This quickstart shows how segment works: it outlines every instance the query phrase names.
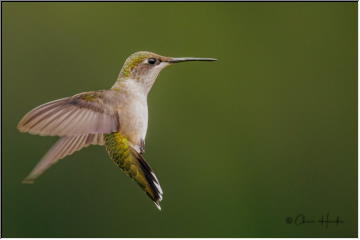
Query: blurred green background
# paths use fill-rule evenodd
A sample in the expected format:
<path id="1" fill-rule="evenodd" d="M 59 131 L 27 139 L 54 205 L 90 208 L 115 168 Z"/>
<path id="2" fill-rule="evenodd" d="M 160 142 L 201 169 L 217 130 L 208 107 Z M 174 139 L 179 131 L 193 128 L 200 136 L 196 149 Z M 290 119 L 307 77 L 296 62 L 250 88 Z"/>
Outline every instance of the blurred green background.
<path id="1" fill-rule="evenodd" d="M 357 237 L 357 3 L 149 3 L 7 3 L 2 3 L 3 33 L 3 170 L 3 237 Z M 170 56 L 216 57 L 220 61 L 213 63 L 186 63 L 167 68 L 162 72 L 149 97 L 149 126 L 145 156 L 155 170 L 165 191 L 160 213 L 139 187 L 120 171 L 107 156 L 103 148 L 95 146 L 83 150 L 61 161 L 44 174 L 34 185 L 20 184 L 22 180 L 57 139 L 18 133 L 16 126 L 21 117 L 28 111 L 43 103 L 85 91 L 109 88 L 113 83 L 126 57 L 138 50 L 147 50 Z M 329 213 L 332 221 L 338 216 L 345 222 L 339 225 L 331 224 L 327 228 L 319 223 L 297 225 L 290 221 L 299 214 L 304 214 L 309 220 L 318 218 Z"/>

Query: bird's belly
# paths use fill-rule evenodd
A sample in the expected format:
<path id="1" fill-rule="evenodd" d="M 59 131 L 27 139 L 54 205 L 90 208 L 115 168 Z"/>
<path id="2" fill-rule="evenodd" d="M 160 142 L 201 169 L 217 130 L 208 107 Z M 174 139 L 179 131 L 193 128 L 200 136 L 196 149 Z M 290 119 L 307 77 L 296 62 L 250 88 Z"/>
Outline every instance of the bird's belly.
<path id="1" fill-rule="evenodd" d="M 130 140 L 134 144 L 140 145 L 141 141 L 145 139 L 148 123 L 148 113 L 147 104 L 139 101 L 136 101 L 129 105 L 124 109 L 120 115 L 121 116 L 120 121 L 120 132 Z"/>

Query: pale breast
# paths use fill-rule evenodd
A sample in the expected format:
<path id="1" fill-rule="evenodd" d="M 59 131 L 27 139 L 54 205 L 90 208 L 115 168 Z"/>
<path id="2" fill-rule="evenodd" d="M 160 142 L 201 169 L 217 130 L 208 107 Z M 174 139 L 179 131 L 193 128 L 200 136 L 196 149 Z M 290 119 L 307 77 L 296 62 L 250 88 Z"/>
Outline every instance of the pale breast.
<path id="1" fill-rule="evenodd" d="M 141 141 L 145 139 L 148 123 L 148 109 L 146 99 L 142 99 L 138 98 L 139 99 L 133 99 L 126 104 L 126 105 L 122 107 L 120 115 L 120 132 L 130 140 L 134 144 L 140 145 Z"/>
<path id="2" fill-rule="evenodd" d="M 119 114 L 120 129 L 120 133 L 128 138 L 132 144 L 141 146 L 145 139 L 148 123 L 147 91 L 143 83 L 137 80 L 133 79 L 128 79 L 115 84 L 113 88 L 116 89 L 117 94 L 113 98 L 117 107 Z"/>

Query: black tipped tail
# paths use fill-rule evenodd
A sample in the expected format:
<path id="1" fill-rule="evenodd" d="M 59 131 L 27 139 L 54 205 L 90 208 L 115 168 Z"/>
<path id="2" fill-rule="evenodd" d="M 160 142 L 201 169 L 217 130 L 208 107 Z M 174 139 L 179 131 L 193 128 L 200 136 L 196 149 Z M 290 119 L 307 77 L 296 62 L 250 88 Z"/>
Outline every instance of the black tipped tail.
<path id="1" fill-rule="evenodd" d="M 159 203 L 160 202 L 154 202 L 157 208 L 161 211 L 161 207 Z"/>
<path id="2" fill-rule="evenodd" d="M 120 133 L 112 133 L 104 136 L 105 146 L 110 157 L 118 167 L 119 167 L 143 189 L 146 193 L 154 202 L 158 209 L 161 209 L 159 204 L 162 199 L 163 192 L 160 185 L 159 181 L 153 172 L 151 168 L 145 160 L 140 152 L 136 151 L 128 142 L 126 138 L 120 135 Z"/>
<path id="3" fill-rule="evenodd" d="M 142 155 L 137 152 L 134 150 L 131 152 L 138 162 L 144 176 L 146 180 L 146 185 L 148 186 L 144 188 L 144 189 L 149 197 L 153 200 L 156 206 L 160 211 L 161 209 L 160 202 L 162 199 L 163 192 L 161 187 L 159 181 L 149 165 L 145 160 Z M 139 185 L 142 186 L 141 182 Z"/>

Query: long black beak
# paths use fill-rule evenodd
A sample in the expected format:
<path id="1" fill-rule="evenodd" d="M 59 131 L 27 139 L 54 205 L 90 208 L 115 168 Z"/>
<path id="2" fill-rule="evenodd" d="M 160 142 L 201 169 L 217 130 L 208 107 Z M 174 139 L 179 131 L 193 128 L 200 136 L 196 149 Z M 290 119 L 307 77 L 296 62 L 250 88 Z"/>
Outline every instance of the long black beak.
<path id="1" fill-rule="evenodd" d="M 170 63 L 175 63 L 191 61 L 217 61 L 217 59 L 211 58 L 198 58 L 188 57 L 184 57 L 182 58 L 170 58 L 170 59 L 166 61 Z"/>

